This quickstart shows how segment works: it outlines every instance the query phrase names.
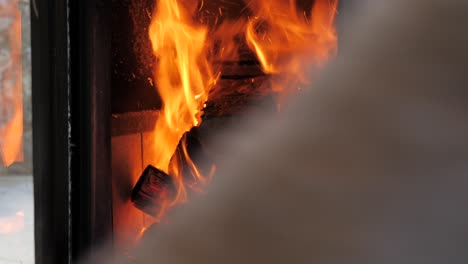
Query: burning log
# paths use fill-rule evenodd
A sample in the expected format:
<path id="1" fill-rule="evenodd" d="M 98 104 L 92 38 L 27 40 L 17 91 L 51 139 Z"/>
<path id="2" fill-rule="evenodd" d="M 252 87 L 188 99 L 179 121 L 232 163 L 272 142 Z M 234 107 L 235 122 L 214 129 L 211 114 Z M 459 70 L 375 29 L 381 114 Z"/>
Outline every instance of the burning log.
<path id="1" fill-rule="evenodd" d="M 261 75 L 254 78 L 248 77 L 241 79 L 222 79 L 210 95 L 210 99 L 204 108 L 201 125 L 193 128 L 184 134 L 171 158 L 170 164 L 177 164 L 178 173 L 170 170 L 166 173 L 151 165 L 144 170 L 133 190 L 131 199 L 136 207 L 149 215 L 158 216 L 168 202 L 173 201 L 176 195 L 176 180 L 174 176 L 178 175 L 183 178 L 183 187 L 189 194 L 202 188 L 200 183 L 213 173 L 214 157 L 210 147 L 210 140 L 222 130 L 239 122 L 242 118 L 243 114 L 260 109 L 267 111 L 274 111 L 276 106 L 275 101 L 268 84 L 268 76 Z M 244 72 L 239 70 L 237 65 L 234 75 L 239 74 L 243 76 Z"/>
<path id="2" fill-rule="evenodd" d="M 173 198 L 176 192 L 174 184 L 171 176 L 156 168 L 150 165 L 148 165 L 142 174 L 134 188 L 131 195 L 131 200 L 137 208 L 150 215 L 156 217 L 164 207 L 166 202 Z"/>
<path id="3" fill-rule="evenodd" d="M 172 157 L 171 162 L 176 164 L 179 171 L 177 174 L 182 176 L 185 190 L 190 193 L 200 189 L 200 182 L 203 178 L 212 174 L 215 156 L 210 147 L 210 140 L 223 129 L 238 122 L 242 115 L 240 109 L 233 109 L 230 99 L 238 103 L 243 101 L 244 111 L 254 106 L 272 111 L 275 106 L 273 97 L 269 96 L 262 96 L 247 94 L 236 94 L 228 97 L 224 97 L 224 100 L 215 100 L 208 102 L 201 126 L 192 128 L 190 131 L 185 133 L 179 143 Z M 133 190 L 131 200 L 137 208 L 150 215 L 154 216 L 158 216 L 168 202 L 172 202 L 176 195 L 176 186 L 174 177 L 177 173 L 170 170 L 166 173 L 150 164 L 143 172 Z M 195 165 L 196 171 L 193 170 Z M 186 159 L 190 156 L 190 160 Z"/>
<path id="4" fill-rule="evenodd" d="M 194 127 L 189 132 L 185 133 L 178 146 L 170 162 L 177 164 L 178 168 L 183 178 L 184 185 L 187 191 L 193 190 L 197 190 L 197 187 L 200 182 L 207 179 L 212 173 L 213 164 L 212 162 L 213 158 L 209 154 L 206 147 L 202 142 L 203 139 L 199 127 Z"/>
<path id="5" fill-rule="evenodd" d="M 137 208 L 152 216 L 157 217 L 167 203 L 173 200 L 176 194 L 176 190 L 173 176 L 166 173 L 151 165 L 148 165 L 140 177 L 131 194 L 131 200 Z M 190 167 L 183 153 L 183 147 L 185 144 L 187 150 L 194 159 L 193 162 L 198 163 L 197 166 L 204 175 L 207 170 L 202 166 L 198 166 L 201 162 L 199 164 L 198 160 L 207 158 L 198 138 L 198 132 L 195 128 L 188 132 L 187 132 L 179 143 L 178 147 L 172 158 L 171 162 L 177 162 L 180 166 L 184 180 L 184 184 L 188 189 L 192 189 L 197 185 L 197 181 L 196 177 L 193 177 Z"/>
<path id="6" fill-rule="evenodd" d="M 156 218 L 165 209 L 164 207 L 175 198 L 177 192 L 175 186 L 174 177 L 149 164 L 140 177 L 131 194 L 131 200 L 137 208 L 150 215 Z M 192 158 L 191 162 L 195 163 L 199 172 L 204 175 L 209 175 L 211 167 L 211 162 L 204 163 L 205 160 L 211 161 L 200 141 L 198 128 L 193 128 L 192 130 L 184 134 L 171 160 L 176 163 L 181 171 L 184 185 L 188 191 L 197 189 L 198 179 L 191 169 L 191 167 L 184 154 L 184 148 Z"/>

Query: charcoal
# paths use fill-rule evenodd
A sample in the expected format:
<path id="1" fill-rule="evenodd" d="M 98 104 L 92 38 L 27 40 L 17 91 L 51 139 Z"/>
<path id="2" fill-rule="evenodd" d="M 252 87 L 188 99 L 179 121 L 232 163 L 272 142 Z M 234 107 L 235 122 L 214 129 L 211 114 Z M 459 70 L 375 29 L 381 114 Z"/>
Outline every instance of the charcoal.
<path id="1" fill-rule="evenodd" d="M 170 201 L 175 195 L 176 191 L 172 177 L 151 165 L 148 165 L 140 177 L 131 194 L 131 200 L 137 208 L 150 215 L 156 217 L 161 210 L 164 203 Z"/>
<path id="2" fill-rule="evenodd" d="M 185 143 L 187 152 L 190 158 L 197 168 L 200 173 L 204 176 L 208 176 L 211 172 L 212 164 L 212 158 L 208 153 L 206 148 L 201 141 L 200 134 L 200 129 L 197 127 L 193 127 L 190 131 L 185 133 L 176 150 L 172 157 L 171 162 L 177 162 L 179 165 L 179 170 L 182 171 L 182 177 L 184 178 L 184 182 L 185 186 L 191 189 L 198 185 L 197 178 L 194 174 L 189 163 L 184 154 L 183 148 L 183 144 Z"/>

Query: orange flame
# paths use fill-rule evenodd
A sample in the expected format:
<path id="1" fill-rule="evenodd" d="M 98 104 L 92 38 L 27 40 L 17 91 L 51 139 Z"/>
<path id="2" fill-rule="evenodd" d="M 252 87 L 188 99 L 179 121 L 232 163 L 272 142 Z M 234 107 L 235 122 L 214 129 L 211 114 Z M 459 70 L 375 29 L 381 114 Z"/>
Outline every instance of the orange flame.
<path id="1" fill-rule="evenodd" d="M 327 62 L 330 56 L 335 54 L 337 46 L 337 37 L 334 22 L 338 4 L 338 0 L 316 0 L 309 14 L 299 11 L 294 0 L 254 0 L 251 7 L 256 15 L 248 24 L 246 32 L 246 38 L 249 45 L 255 51 L 264 71 L 268 73 L 281 75 L 281 82 L 273 85 L 272 89 L 279 92 L 292 87 L 296 88 L 301 84 L 309 84 L 310 80 L 306 73 L 305 68 L 309 65 L 320 66 Z"/>
<path id="2" fill-rule="evenodd" d="M 23 122 L 22 89 L 21 38 L 21 14 L 18 8 L 17 1 L 0 1 L 0 18 L 1 16 L 5 23 L 0 26 L 0 34 L 5 38 L 7 43 L 0 44 L 0 160 L 4 165 L 9 166 L 14 162 L 22 159 L 22 144 Z"/>
<path id="3" fill-rule="evenodd" d="M 188 4 L 193 1 L 185 1 L 186 5 L 182 5 L 176 0 L 161 0 L 157 2 L 149 30 L 149 35 L 155 56 L 159 59 L 154 75 L 163 104 L 162 113 L 155 126 L 155 153 L 153 162 L 156 167 L 168 173 L 171 159 L 184 133 L 200 123 L 201 110 L 208 97 L 208 93 L 215 83 L 217 79 L 212 72 L 210 64 L 206 56 L 206 47 L 205 43 L 208 30 L 206 26 L 197 26 L 192 20 L 192 13 L 195 9 Z M 186 194 L 181 173 L 175 170 L 172 174 L 178 191 L 176 201 L 182 201 L 186 199 Z"/>
<path id="4" fill-rule="evenodd" d="M 179 202 L 187 200 L 185 186 L 191 185 L 184 181 L 181 158 L 187 163 L 192 175 L 200 182 L 204 182 L 204 178 L 189 156 L 183 134 L 201 123 L 201 114 L 209 93 L 216 83 L 220 74 L 219 60 L 237 60 L 240 49 L 239 36 L 244 39 L 250 49 L 256 54 L 264 72 L 276 77 L 271 79 L 272 91 L 277 92 L 285 92 L 289 89 L 310 83 L 310 76 L 306 72 L 306 67 L 324 65 L 336 51 L 337 39 L 334 21 L 337 10 L 338 0 L 315 0 L 309 12 L 300 12 L 295 0 L 253 0 L 248 2 L 247 7 L 252 15 L 249 19 L 239 18 L 232 20 L 218 18 L 223 17 L 222 8 L 218 8 L 216 18 L 210 21 L 209 17 L 214 13 L 210 11 L 206 12 L 209 26 L 201 25 L 204 20 L 202 13 L 205 3 L 191 0 L 157 0 L 149 30 L 154 55 L 158 58 L 154 76 L 163 105 L 162 114 L 155 126 L 155 140 L 153 165 L 174 177 L 177 193 L 175 200 L 165 203 L 162 211 Z M 171 160 L 181 139 L 180 157 Z M 199 22 L 194 22 L 198 12 Z M 215 68 L 218 73 L 213 73 Z"/>

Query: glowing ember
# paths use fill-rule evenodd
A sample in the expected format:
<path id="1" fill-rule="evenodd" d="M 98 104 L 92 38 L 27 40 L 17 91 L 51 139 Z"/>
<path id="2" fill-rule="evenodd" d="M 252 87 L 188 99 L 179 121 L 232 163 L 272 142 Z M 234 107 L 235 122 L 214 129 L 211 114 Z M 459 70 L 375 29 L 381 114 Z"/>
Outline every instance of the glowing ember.
<path id="1" fill-rule="evenodd" d="M 25 225 L 24 218 L 24 213 L 23 211 L 19 211 L 13 216 L 4 217 L 0 217 L 0 234 L 12 234 L 17 233 L 23 230 Z"/>
<path id="2" fill-rule="evenodd" d="M 215 12 L 203 10 L 207 3 L 187 0 L 158 0 L 149 29 L 149 34 L 154 54 L 159 59 L 154 75 L 158 90 L 163 103 L 162 114 L 155 127 L 155 153 L 152 165 L 173 177 L 177 192 L 175 200 L 167 201 L 165 208 L 186 200 L 187 175 L 183 175 L 182 163 L 180 159 L 171 159 L 184 133 L 201 123 L 200 117 L 205 103 L 220 74 L 220 61 L 236 61 L 247 45 L 257 58 L 261 65 L 264 73 L 270 75 L 271 91 L 284 93 L 290 90 L 296 90 L 312 81 L 306 71 L 307 68 L 324 65 L 336 53 L 337 39 L 334 23 L 338 0 L 316 0 L 308 12 L 299 11 L 295 0 L 250 0 L 246 6 L 251 15 L 247 18 L 221 19 L 226 12 L 221 6 Z M 180 151 L 186 164 L 188 164 L 193 178 L 200 182 L 205 180 L 189 156 L 184 138 Z M 215 14 L 216 19 L 209 19 Z"/>
<path id="3" fill-rule="evenodd" d="M 21 15 L 19 10 L 17 1 L 0 1 L 0 34 L 3 38 L 0 38 L 0 160 L 3 165 L 10 166 L 14 161 L 22 160 L 22 147 L 23 119 L 22 93 L 21 38 Z"/>

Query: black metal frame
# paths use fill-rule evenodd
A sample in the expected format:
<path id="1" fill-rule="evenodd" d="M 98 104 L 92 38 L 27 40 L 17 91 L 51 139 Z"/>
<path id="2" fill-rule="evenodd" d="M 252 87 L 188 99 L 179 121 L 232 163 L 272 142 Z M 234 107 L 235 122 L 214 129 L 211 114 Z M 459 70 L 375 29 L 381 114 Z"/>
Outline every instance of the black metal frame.
<path id="1" fill-rule="evenodd" d="M 110 9 L 110 0 L 95 1 L 89 0 L 43 1 L 33 0 L 31 4 L 33 123 L 33 145 L 35 216 L 35 232 L 36 264 L 71 263 L 86 251 L 110 236 L 112 228 L 112 209 L 110 151 L 110 48 L 106 46 L 110 43 L 109 19 Z"/>

